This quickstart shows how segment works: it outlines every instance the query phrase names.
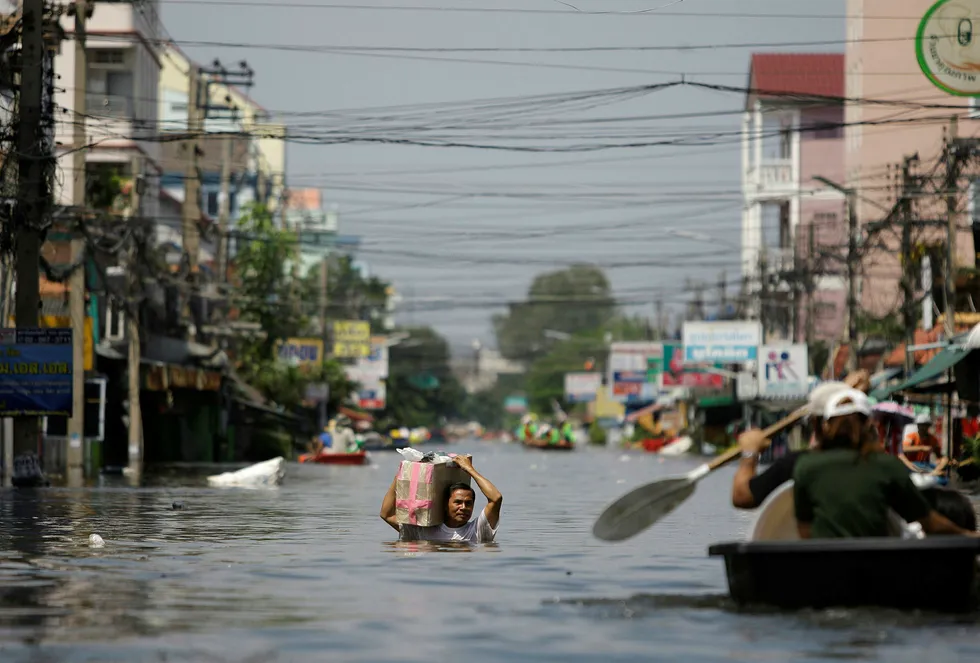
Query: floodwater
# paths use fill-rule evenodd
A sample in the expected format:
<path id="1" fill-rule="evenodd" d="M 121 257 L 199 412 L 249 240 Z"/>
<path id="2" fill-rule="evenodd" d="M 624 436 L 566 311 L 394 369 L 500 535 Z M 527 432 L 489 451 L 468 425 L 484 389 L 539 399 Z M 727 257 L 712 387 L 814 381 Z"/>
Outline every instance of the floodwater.
<path id="1" fill-rule="evenodd" d="M 530 452 L 514 446 L 470 442 L 452 449 L 474 453 L 474 465 L 497 485 L 505 497 L 497 544 L 469 550 L 434 551 L 417 544 L 395 544 L 395 533 L 377 517 L 381 499 L 395 472 L 397 453 L 374 453 L 371 467 L 290 466 L 284 486 L 276 490 L 209 489 L 200 474 L 182 470 L 152 479 L 140 490 L 107 480 L 89 489 L 46 489 L 27 494 L 0 493 L 0 662 L 123 662 L 454 661 L 672 661 L 980 661 L 980 619 L 872 611 L 740 612 L 728 601 L 722 561 L 706 555 L 709 543 L 742 537 L 750 518 L 728 506 L 731 469 L 704 479 L 693 498 L 667 519 L 630 541 L 606 545 L 591 538 L 590 525 L 608 502 L 640 483 L 691 468 L 697 461 L 599 449 L 562 453 Z M 897 581 L 929 582 L 928 568 Z M 92 532 L 106 540 L 103 548 L 88 545 Z"/>

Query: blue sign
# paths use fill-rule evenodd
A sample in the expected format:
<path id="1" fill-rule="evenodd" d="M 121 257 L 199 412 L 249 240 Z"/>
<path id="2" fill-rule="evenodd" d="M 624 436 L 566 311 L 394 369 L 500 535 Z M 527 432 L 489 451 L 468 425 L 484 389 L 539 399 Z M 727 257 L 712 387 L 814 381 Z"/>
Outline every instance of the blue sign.
<path id="1" fill-rule="evenodd" d="M 73 357 L 72 330 L 67 328 L 21 328 L 17 329 L 0 329 L 0 416 L 7 417 L 42 416 L 52 415 L 71 416 L 73 401 Z"/>
<path id="2" fill-rule="evenodd" d="M 684 322 L 683 329 L 684 363 L 742 363 L 756 360 L 758 356 L 758 347 L 761 343 L 762 335 L 761 325 L 757 322 Z"/>

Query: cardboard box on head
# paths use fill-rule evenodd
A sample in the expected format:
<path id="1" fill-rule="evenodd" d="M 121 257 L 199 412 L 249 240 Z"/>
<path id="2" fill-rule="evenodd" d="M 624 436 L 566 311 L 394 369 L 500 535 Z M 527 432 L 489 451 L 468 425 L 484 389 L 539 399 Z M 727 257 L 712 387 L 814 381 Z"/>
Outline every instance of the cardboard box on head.
<path id="1" fill-rule="evenodd" d="M 442 524 L 445 516 L 446 500 L 445 492 L 448 487 L 456 482 L 471 485 L 471 477 L 454 463 L 440 463 L 401 461 L 395 487 L 396 509 L 396 517 L 399 524 L 428 527 Z"/>

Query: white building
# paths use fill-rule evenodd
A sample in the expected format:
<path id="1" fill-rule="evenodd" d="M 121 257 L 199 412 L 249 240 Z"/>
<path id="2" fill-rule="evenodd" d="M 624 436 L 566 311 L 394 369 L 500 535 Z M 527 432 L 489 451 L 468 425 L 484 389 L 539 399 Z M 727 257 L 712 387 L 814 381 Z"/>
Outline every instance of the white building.
<path id="1" fill-rule="evenodd" d="M 139 2 L 95 2 L 87 26 L 86 50 L 88 62 L 84 111 L 75 108 L 75 41 L 65 41 L 54 63 L 58 79 L 55 104 L 65 110 L 57 116 L 56 136 L 60 175 L 57 182 L 56 197 L 59 204 L 68 205 L 82 202 L 71 200 L 75 174 L 72 158 L 75 149 L 85 149 L 86 169 L 90 174 L 97 169 L 109 169 L 124 177 L 130 176 L 133 156 L 141 155 L 147 185 L 142 197 L 142 215 L 153 218 L 159 213 L 160 143 L 154 140 L 158 131 L 158 105 L 156 101 L 161 62 L 157 46 L 161 30 L 158 0 L 143 0 Z M 86 129 L 85 146 L 75 146 L 73 132 L 76 121 L 84 121 Z M 74 37 L 74 17 L 64 16 L 61 25 L 70 39 Z"/>

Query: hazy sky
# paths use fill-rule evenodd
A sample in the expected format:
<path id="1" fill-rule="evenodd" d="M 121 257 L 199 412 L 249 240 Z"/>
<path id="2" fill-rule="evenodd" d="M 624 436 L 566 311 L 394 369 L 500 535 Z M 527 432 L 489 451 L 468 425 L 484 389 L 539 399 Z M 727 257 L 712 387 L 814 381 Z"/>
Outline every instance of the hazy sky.
<path id="1" fill-rule="evenodd" d="M 650 316 L 659 293 L 668 306 L 682 302 L 685 277 L 714 283 L 723 269 L 736 281 L 741 219 L 739 113 L 745 99 L 739 94 L 677 86 L 598 106 L 588 97 L 575 108 L 526 98 L 688 80 L 745 88 L 750 52 L 768 50 L 843 51 L 844 0 L 571 0 L 573 8 L 552 0 L 160 0 L 167 31 L 188 54 L 201 62 L 247 60 L 256 72 L 254 98 L 291 126 L 296 137 L 315 143 L 288 145 L 288 184 L 322 188 L 325 201 L 339 205 L 342 231 L 363 237 L 362 256 L 378 274 L 393 281 L 406 300 L 401 322 L 431 323 L 458 345 L 476 338 L 493 342 L 488 320 L 496 305 L 522 297 L 534 274 L 579 260 L 605 265 L 618 296 L 636 312 Z M 564 148 L 721 135 L 707 146 L 651 146 L 551 154 L 454 147 L 322 143 L 324 137 L 353 136 L 443 140 L 482 145 Z M 662 49 L 572 52 L 426 51 L 353 53 L 336 48 L 391 47 L 434 49 L 621 47 L 655 47 Z M 712 241 L 692 241 L 665 234 L 667 227 L 707 234 Z M 480 100 L 521 97 L 519 105 L 486 109 Z M 677 50 L 664 47 L 696 46 L 709 48 Z M 776 43 L 783 47 L 744 46 Z"/>

